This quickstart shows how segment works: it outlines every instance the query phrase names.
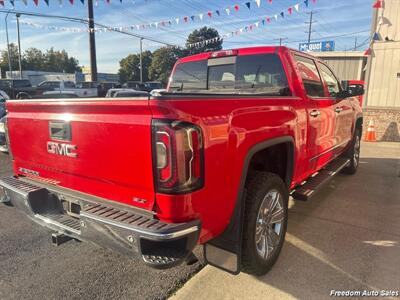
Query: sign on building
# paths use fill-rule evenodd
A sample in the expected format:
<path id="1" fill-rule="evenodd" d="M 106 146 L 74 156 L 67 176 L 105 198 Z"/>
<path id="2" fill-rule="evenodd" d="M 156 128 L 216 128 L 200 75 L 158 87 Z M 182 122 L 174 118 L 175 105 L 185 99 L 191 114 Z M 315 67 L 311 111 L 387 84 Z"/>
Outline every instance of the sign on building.
<path id="1" fill-rule="evenodd" d="M 334 51 L 335 46 L 335 42 L 333 41 L 322 41 L 320 42 L 300 43 L 299 46 L 299 50 L 302 51 L 312 51 L 317 52 Z"/>

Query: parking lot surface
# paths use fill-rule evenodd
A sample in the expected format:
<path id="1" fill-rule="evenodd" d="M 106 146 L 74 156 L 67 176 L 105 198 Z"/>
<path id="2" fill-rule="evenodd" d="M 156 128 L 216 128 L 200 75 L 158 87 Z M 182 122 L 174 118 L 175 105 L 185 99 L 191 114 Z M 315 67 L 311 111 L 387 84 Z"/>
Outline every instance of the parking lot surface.
<path id="1" fill-rule="evenodd" d="M 57 247 L 51 244 L 50 231 L 34 223 L 14 208 L 0 204 L 0 299 L 134 299 L 164 299 L 201 268 L 200 262 L 190 266 L 181 266 L 174 269 L 162 271 L 151 269 L 136 261 L 108 250 L 99 248 L 90 244 L 71 241 Z M 11 174 L 10 160 L 8 155 L 0 153 L 0 176 Z"/>
<path id="2" fill-rule="evenodd" d="M 189 281 L 172 299 L 330 299 L 331 290 L 341 291 L 352 290 L 370 291 L 395 290 L 400 291 L 400 143 L 363 143 L 362 148 L 362 155 L 358 172 L 355 176 L 338 175 L 309 202 L 290 202 L 288 231 L 281 255 L 273 269 L 267 275 L 258 278 L 244 274 L 234 276 L 211 267 L 207 266 Z"/>

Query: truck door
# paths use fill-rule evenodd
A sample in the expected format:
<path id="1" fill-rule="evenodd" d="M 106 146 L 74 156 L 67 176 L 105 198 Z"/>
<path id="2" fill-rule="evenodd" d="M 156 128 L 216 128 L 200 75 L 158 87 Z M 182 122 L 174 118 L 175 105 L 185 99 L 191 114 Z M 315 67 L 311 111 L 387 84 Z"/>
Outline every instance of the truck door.
<path id="1" fill-rule="evenodd" d="M 334 137 L 335 147 L 335 153 L 337 154 L 341 153 L 350 141 L 352 137 L 353 119 L 353 109 L 350 102 L 349 98 L 341 99 L 337 99 L 336 96 L 341 90 L 340 84 L 334 74 L 324 63 L 318 62 L 318 67 L 320 71 L 323 80 L 327 89 L 328 94 L 330 98 L 334 103 L 334 109 L 336 122 L 335 123 Z"/>
<path id="2" fill-rule="evenodd" d="M 334 106 L 335 102 L 327 95 L 315 62 L 313 59 L 299 55 L 295 55 L 299 72 L 302 79 L 307 99 L 306 109 L 308 117 L 307 147 L 308 151 L 309 174 L 321 168 L 332 159 L 334 146 L 334 137 L 335 119 Z"/>

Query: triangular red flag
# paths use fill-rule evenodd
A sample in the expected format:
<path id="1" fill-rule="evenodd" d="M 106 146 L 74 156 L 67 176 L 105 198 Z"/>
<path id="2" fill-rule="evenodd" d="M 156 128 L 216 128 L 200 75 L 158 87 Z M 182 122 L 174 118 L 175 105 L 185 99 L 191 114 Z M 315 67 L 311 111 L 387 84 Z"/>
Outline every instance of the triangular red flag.
<path id="1" fill-rule="evenodd" d="M 368 48 L 364 53 L 365 56 L 369 56 L 371 53 L 371 48 Z"/>
<path id="2" fill-rule="evenodd" d="M 4 0 L 0 0 L 0 5 L 4 7 Z"/>
<path id="3" fill-rule="evenodd" d="M 288 10 L 289 14 L 292 14 L 292 7 L 289 7 Z"/>
<path id="4" fill-rule="evenodd" d="M 74 4 L 74 0 L 69 0 L 70 4 L 73 5 Z"/>
<path id="5" fill-rule="evenodd" d="M 236 11 L 240 10 L 239 9 L 239 5 L 235 4 L 237 5 L 234 5 L 235 12 Z"/>
<path id="6" fill-rule="evenodd" d="M 184 21 L 187 22 L 188 22 L 188 17 L 184 17 Z"/>
<path id="7" fill-rule="evenodd" d="M 272 0 L 268 0 L 269 3 L 272 3 Z"/>
<path id="8" fill-rule="evenodd" d="M 377 9 L 382 8 L 383 0 L 378 0 L 374 3 L 373 8 Z"/>
<path id="9" fill-rule="evenodd" d="M 206 14 L 211 18 L 212 16 L 212 12 L 210 11 Z"/>
<path id="10" fill-rule="evenodd" d="M 266 20 L 269 24 L 270 22 L 271 21 L 269 17 L 267 17 Z"/>
<path id="11" fill-rule="evenodd" d="M 33 0 L 33 2 L 34 2 L 37 7 L 38 5 L 38 0 Z"/>

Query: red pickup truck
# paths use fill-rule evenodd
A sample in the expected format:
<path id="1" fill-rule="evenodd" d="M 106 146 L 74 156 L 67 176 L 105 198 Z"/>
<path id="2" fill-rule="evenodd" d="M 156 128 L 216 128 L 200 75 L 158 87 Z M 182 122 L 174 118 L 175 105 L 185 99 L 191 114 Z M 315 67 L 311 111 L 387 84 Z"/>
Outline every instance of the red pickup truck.
<path id="1" fill-rule="evenodd" d="M 22 210 L 35 221 L 55 231 L 53 241 L 58 244 L 68 238 L 92 242 L 139 258 L 147 265 L 158 268 L 172 267 L 193 257 L 192 251 L 197 244 L 203 244 L 206 262 L 235 274 L 241 271 L 259 275 L 268 271 L 276 261 L 282 247 L 288 222 L 288 195 L 297 200 L 307 200 L 326 182 L 341 170 L 351 174 L 357 170 L 363 119 L 359 101 L 342 86 L 327 65 L 313 56 L 283 47 L 255 47 L 199 54 L 181 59 L 175 65 L 166 92 L 155 96 L 126 99 L 106 99 L 20 100 L 7 102 L 6 132 L 13 163 L 14 176 L 0 179 L 1 200 Z"/>

